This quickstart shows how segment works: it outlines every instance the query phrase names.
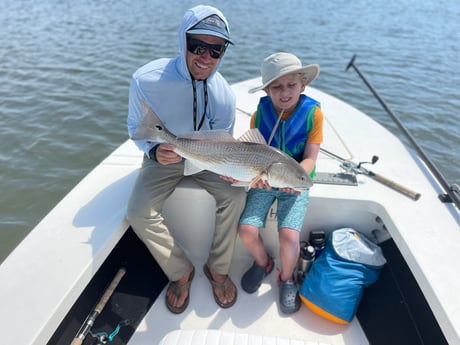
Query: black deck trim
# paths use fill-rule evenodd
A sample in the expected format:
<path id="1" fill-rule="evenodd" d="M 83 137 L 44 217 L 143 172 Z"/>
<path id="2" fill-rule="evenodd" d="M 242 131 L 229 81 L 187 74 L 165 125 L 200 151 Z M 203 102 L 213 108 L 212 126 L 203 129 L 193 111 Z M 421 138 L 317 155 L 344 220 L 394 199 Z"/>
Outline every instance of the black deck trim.
<path id="1" fill-rule="evenodd" d="M 89 314 L 100 298 L 120 267 L 125 267 L 127 271 L 102 312 L 97 318 L 92 330 L 93 333 L 100 332 L 111 333 L 119 323 L 125 320 L 129 320 L 129 325 L 121 327 L 119 333 L 108 343 L 115 345 L 126 345 L 140 322 L 167 283 L 167 278 L 149 252 L 132 230 L 129 228 L 90 282 L 69 312 L 48 343 L 47 345 L 70 344 Z M 95 339 L 88 334 L 83 344 L 88 345 L 93 344 Z"/>
<path id="2" fill-rule="evenodd" d="M 393 240 L 389 240 L 380 244 L 387 262 L 382 271 L 381 275 L 375 284 L 364 289 L 364 294 L 357 312 L 358 319 L 371 345 L 423 345 L 435 344 L 439 345 L 448 344 L 425 298 L 407 264 L 402 256 Z"/>
<path id="3" fill-rule="evenodd" d="M 115 345 L 126 345 L 140 322 L 167 283 L 167 278 L 149 252 L 132 230 L 128 229 L 125 234 L 85 289 L 54 334 L 47 345 L 70 344 L 72 340 L 120 267 L 125 267 L 128 271 L 123 278 L 92 329 L 93 333 L 100 332 L 111 333 L 120 322 L 129 319 L 130 325 L 122 327 L 116 337 L 109 343 Z M 439 326 L 416 281 L 393 240 L 389 240 L 380 244 L 387 261 L 377 282 L 365 289 L 356 315 L 371 345 L 389 344 L 396 345 L 448 344 Z M 88 345 L 95 344 L 94 338 L 88 335 L 83 344 Z"/>

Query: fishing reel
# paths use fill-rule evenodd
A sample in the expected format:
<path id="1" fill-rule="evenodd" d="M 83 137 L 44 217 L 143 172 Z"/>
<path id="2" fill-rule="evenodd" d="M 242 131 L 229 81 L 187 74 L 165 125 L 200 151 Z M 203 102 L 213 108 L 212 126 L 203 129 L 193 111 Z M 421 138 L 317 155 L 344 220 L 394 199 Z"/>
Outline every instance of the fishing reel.
<path id="1" fill-rule="evenodd" d="M 366 164 L 370 164 L 372 165 L 376 163 L 379 159 L 379 157 L 375 155 L 373 155 L 371 161 L 364 161 L 360 162 L 357 164 L 353 162 L 349 161 L 346 161 L 342 162 L 341 166 L 345 171 L 354 173 L 355 174 L 369 174 L 368 170 L 362 167 L 362 165 Z"/>
<path id="2" fill-rule="evenodd" d="M 92 345 L 101 345 L 106 344 L 110 342 L 112 342 L 115 337 L 119 332 L 121 327 L 126 326 L 130 324 L 130 320 L 122 320 L 110 334 L 106 333 L 108 332 L 101 332 L 93 333 L 90 329 L 89 333 L 93 338 L 93 340 Z"/>

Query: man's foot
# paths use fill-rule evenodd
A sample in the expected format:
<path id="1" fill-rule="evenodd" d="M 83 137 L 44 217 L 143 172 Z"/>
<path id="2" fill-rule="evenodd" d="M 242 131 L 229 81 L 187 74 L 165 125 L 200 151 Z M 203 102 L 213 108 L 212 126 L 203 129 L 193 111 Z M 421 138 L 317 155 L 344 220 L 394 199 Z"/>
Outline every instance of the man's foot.
<path id="1" fill-rule="evenodd" d="M 177 281 L 171 281 L 166 292 L 166 305 L 169 310 L 173 313 L 178 314 L 182 313 L 187 307 L 189 303 L 190 288 L 191 282 L 193 279 L 195 271 L 194 267 L 192 265 L 191 271 L 183 277 Z"/>
<path id="2" fill-rule="evenodd" d="M 237 291 L 236 287 L 228 275 L 221 275 L 216 273 L 212 273 L 207 264 L 204 264 L 203 270 L 206 276 L 211 283 L 214 297 L 215 300 L 218 305 L 223 308 L 228 308 L 234 305 L 236 301 L 237 297 Z"/>
<path id="3" fill-rule="evenodd" d="M 265 267 L 257 265 L 255 261 L 252 266 L 243 276 L 241 280 L 241 285 L 244 291 L 248 293 L 253 293 L 257 291 L 261 284 L 264 278 L 273 270 L 274 266 L 274 262 L 271 256 L 267 255 L 268 261 Z"/>

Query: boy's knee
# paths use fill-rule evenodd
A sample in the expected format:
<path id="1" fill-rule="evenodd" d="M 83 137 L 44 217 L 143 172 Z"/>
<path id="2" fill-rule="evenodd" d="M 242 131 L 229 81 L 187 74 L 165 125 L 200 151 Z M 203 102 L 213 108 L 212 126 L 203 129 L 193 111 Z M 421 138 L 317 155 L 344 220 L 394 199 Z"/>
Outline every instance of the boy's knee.
<path id="1" fill-rule="evenodd" d="M 256 227 L 251 225 L 245 224 L 240 224 L 238 228 L 238 232 L 240 237 L 249 239 L 252 238 L 257 238 L 259 234 L 259 229 Z"/>
<path id="2" fill-rule="evenodd" d="M 299 245 L 300 238 L 300 234 L 297 230 L 285 228 L 284 228 L 280 230 L 279 235 L 280 241 L 281 243 L 285 243 L 287 245 Z"/>

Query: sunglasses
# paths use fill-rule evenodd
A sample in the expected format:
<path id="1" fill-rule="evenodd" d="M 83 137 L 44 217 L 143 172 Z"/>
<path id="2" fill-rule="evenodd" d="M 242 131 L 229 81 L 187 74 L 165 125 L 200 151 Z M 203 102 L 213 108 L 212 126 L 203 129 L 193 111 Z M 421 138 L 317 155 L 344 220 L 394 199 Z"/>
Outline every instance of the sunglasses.
<path id="1" fill-rule="evenodd" d="M 221 44 L 209 44 L 202 41 L 194 38 L 188 37 L 187 40 L 187 50 L 193 54 L 198 55 L 202 55 L 208 50 L 211 57 L 215 59 L 219 59 L 224 53 L 228 44 L 219 45 Z"/>

